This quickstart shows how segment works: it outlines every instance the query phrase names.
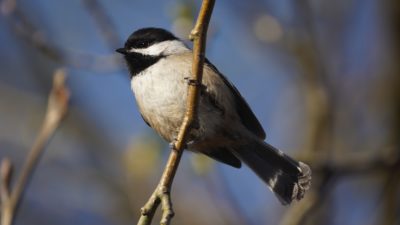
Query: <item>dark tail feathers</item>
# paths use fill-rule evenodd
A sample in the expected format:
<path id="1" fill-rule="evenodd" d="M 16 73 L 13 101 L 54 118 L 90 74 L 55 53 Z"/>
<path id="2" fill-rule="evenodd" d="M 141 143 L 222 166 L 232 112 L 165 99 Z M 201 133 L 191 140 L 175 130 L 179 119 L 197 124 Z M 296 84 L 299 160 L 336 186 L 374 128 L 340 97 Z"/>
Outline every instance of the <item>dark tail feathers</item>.
<path id="1" fill-rule="evenodd" d="M 281 151 L 266 143 L 261 141 L 254 141 L 254 142 L 238 149 L 234 149 L 234 153 L 237 157 L 251 168 L 260 178 L 266 182 L 270 189 L 274 192 L 281 202 L 283 204 L 289 204 L 294 200 L 298 200 L 302 199 L 305 193 L 309 188 L 311 184 L 311 170 L 309 166 L 301 162 L 298 162 L 286 155 Z"/>

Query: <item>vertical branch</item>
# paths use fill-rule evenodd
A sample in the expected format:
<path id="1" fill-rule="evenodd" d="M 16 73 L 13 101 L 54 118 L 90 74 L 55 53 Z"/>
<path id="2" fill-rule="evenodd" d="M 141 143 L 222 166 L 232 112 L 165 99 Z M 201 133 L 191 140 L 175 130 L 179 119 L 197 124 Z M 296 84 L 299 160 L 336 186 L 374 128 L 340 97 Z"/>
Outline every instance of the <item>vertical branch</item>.
<path id="1" fill-rule="evenodd" d="M 1 189 L 2 193 L 2 225 L 11 225 L 17 208 L 28 181 L 32 174 L 47 144 L 60 124 L 60 123 L 66 114 L 68 105 L 69 93 L 65 86 L 65 73 L 62 69 L 55 72 L 53 83 L 53 88 L 49 96 L 47 111 L 40 132 L 27 156 L 20 173 L 17 179 L 14 187 L 8 195 L 7 191 L 9 183 L 9 175 L 7 175 L 9 170 L 6 161 L 3 161 L 2 166 L 2 185 Z"/>
<path id="2" fill-rule="evenodd" d="M 162 216 L 160 224 L 165 225 L 170 224 L 172 218 L 174 214 L 170 195 L 170 191 L 185 145 L 187 136 L 190 130 L 192 123 L 196 120 L 199 95 L 199 86 L 201 85 L 203 72 L 204 58 L 206 43 L 207 29 L 211 16 L 215 1 L 216 0 L 203 0 L 201 8 L 195 26 L 190 35 L 190 39 L 194 42 L 193 54 L 192 75 L 189 81 L 186 112 L 181 126 L 175 142 L 172 145 L 172 150 L 160 181 L 156 189 L 146 204 L 141 210 L 141 216 L 138 222 L 138 225 L 147 225 L 151 224 L 152 219 L 156 210 L 161 202 Z"/>
<path id="3" fill-rule="evenodd" d="M 323 54 L 321 54 L 318 44 L 317 34 L 313 25 L 313 15 L 314 13 L 311 8 L 311 3 L 307 0 L 301 0 L 295 5 L 298 7 L 299 17 L 303 18 L 303 25 L 308 34 L 308 40 L 304 40 L 300 42 L 295 43 L 294 52 L 297 56 L 302 66 L 303 74 L 302 84 L 304 88 L 307 113 L 308 115 L 309 127 L 307 132 L 306 143 L 303 152 L 303 156 L 309 160 L 314 160 L 316 153 L 320 153 L 323 155 L 328 155 L 321 151 L 328 150 L 321 147 L 327 146 L 330 144 L 328 140 L 330 134 L 329 130 L 332 117 L 331 113 L 332 109 L 332 102 L 330 98 L 329 87 L 327 80 L 327 75 L 328 71 Z"/>
<path id="4" fill-rule="evenodd" d="M 10 190 L 9 192 L 12 167 L 11 163 L 8 158 L 4 158 L 1 162 L 0 169 L 0 182 L 0 186 L 1 218 L 1 224 L 10 224 L 10 222 L 12 218 L 9 205 L 10 203 Z"/>
<path id="5" fill-rule="evenodd" d="M 303 25 L 308 34 L 308 38 L 302 41 L 292 40 L 291 47 L 294 55 L 297 56 L 299 61 L 302 66 L 301 70 L 304 75 L 301 84 L 304 90 L 304 94 L 306 105 L 308 125 L 306 136 L 306 142 L 301 152 L 301 161 L 307 162 L 313 169 L 313 189 L 309 191 L 303 200 L 296 205 L 292 206 L 280 224 L 287 225 L 292 225 L 303 224 L 312 210 L 322 204 L 325 199 L 324 194 L 330 191 L 329 186 L 335 176 L 333 169 L 323 167 L 320 162 L 324 162 L 329 160 L 331 140 L 332 138 L 331 129 L 333 117 L 332 112 L 332 100 L 327 78 L 328 71 L 324 62 L 323 55 L 321 54 L 317 45 L 317 37 L 316 32 L 313 26 L 313 14 L 309 0 L 302 0 L 295 3 L 298 9 L 299 17 L 303 19 Z"/>
<path id="6" fill-rule="evenodd" d="M 390 92 L 391 101 L 389 103 L 393 108 L 393 112 L 392 116 L 393 118 L 391 130 L 390 141 L 395 146 L 392 150 L 392 154 L 397 155 L 397 163 L 391 168 L 389 167 L 386 171 L 386 180 L 383 186 L 382 191 L 383 194 L 381 214 L 379 223 L 385 225 L 392 225 L 400 223 L 400 215 L 399 217 L 400 204 L 398 201 L 400 194 L 400 180 L 399 176 L 400 168 L 400 142 L 399 138 L 400 130 L 400 80 L 399 76 L 400 70 L 400 65 L 397 63 L 400 56 L 400 5 L 399 1 L 393 0 L 382 1 L 385 12 L 387 15 L 387 21 L 390 31 L 388 32 L 391 37 L 392 52 L 391 69 L 391 73 L 390 71 L 391 78 L 385 86 L 386 89 L 389 85 L 391 87 Z"/>
<path id="7" fill-rule="evenodd" d="M 387 176 L 384 187 L 383 186 L 382 210 L 381 208 L 382 212 L 380 223 L 384 225 L 394 225 L 398 223 L 399 221 L 398 208 L 399 210 L 399 204 L 397 200 L 399 196 L 398 196 L 400 184 L 400 179 L 398 175 L 400 167 L 400 163 L 396 163 L 399 165 L 393 167 L 391 172 L 390 172 L 385 176 Z"/>

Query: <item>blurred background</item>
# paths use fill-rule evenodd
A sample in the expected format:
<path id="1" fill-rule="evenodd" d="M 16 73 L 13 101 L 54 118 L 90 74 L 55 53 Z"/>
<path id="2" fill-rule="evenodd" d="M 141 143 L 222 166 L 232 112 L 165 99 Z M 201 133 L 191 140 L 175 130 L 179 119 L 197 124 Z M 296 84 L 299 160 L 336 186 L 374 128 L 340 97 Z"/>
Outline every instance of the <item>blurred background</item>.
<path id="1" fill-rule="evenodd" d="M 209 224 L 236 225 L 280 224 L 284 225 L 307 224 L 344 224 L 391 225 L 400 224 L 400 67 L 400 2 L 396 0 L 251 0 L 218 0 L 210 24 L 206 55 L 237 87 L 248 102 L 267 132 L 267 141 L 294 157 L 311 165 L 313 169 L 313 186 L 302 201 L 287 207 L 282 206 L 262 182 L 246 167 L 239 170 L 212 161 L 205 157 L 185 152 L 173 186 L 172 197 L 176 214 L 172 224 Z M 160 138 L 142 121 L 130 89 L 129 76 L 121 56 L 114 52 L 135 29 L 152 26 L 166 28 L 186 40 L 202 1 L 188 0 L 151 1 L 147 0 L 77 0 L 61 1 L 39 0 L 1 0 L 0 5 L 0 158 L 10 157 L 16 169 L 16 175 L 38 133 L 46 110 L 48 94 L 51 88 L 54 71 L 60 68 L 66 68 L 71 98 L 68 115 L 49 144 L 36 169 L 19 208 L 15 224 L 66 225 L 86 225 L 136 224 L 141 206 L 145 203 L 157 184 L 168 155 L 168 144 Z"/>

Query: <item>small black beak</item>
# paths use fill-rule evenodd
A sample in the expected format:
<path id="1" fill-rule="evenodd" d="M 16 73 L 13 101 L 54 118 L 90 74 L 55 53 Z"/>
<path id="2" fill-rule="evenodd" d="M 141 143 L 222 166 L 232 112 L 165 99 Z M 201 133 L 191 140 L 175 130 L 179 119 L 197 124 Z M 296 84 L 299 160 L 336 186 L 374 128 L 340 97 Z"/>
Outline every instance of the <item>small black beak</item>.
<path id="1" fill-rule="evenodd" d="M 115 50 L 117 51 L 115 52 L 117 52 L 121 54 L 126 55 L 128 53 L 126 49 L 124 48 L 119 48 Z"/>

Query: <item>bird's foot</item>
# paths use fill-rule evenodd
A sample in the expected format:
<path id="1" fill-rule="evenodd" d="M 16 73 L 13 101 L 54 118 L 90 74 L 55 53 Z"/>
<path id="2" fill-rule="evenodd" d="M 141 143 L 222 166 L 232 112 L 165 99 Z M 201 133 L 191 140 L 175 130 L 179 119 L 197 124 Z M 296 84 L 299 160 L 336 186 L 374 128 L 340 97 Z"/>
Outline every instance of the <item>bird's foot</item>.
<path id="1" fill-rule="evenodd" d="M 197 80 L 193 79 L 190 77 L 185 77 L 184 80 L 186 81 L 188 85 L 193 86 L 200 86 L 201 84 L 202 83 Z"/>
<path id="2" fill-rule="evenodd" d="M 175 137 L 172 142 L 169 143 L 169 148 L 172 149 L 176 149 L 176 144 L 177 140 Z"/>
<path id="3" fill-rule="evenodd" d="M 184 144 L 182 148 L 185 149 L 186 149 L 192 145 L 193 143 L 194 145 L 195 140 L 190 140 L 188 141 Z M 169 143 L 169 148 L 175 150 L 176 150 L 176 144 L 177 140 L 175 137 L 173 141 Z"/>

